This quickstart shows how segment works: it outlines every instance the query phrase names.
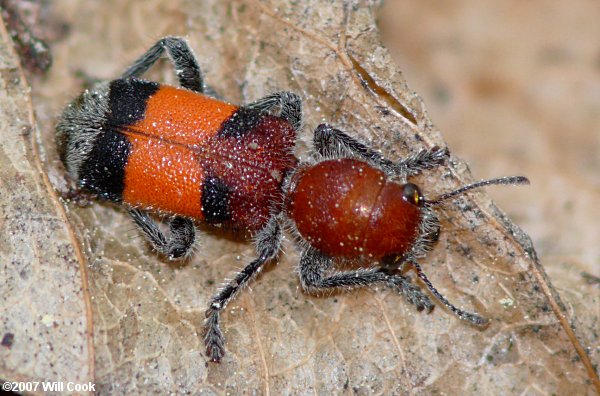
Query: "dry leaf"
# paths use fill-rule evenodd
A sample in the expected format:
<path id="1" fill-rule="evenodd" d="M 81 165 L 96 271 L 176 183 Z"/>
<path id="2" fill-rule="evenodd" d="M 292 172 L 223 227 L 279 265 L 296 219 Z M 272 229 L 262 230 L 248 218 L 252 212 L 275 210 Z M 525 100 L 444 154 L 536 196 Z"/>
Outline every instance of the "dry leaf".
<path id="1" fill-rule="evenodd" d="M 200 335 L 204 310 L 218 283 L 253 258 L 253 246 L 207 234 L 199 254 L 186 264 L 175 266 L 158 259 L 140 238 L 122 209 L 100 203 L 89 208 L 63 207 L 49 185 L 62 186 L 62 171 L 53 146 L 54 117 L 82 87 L 76 71 L 98 78 L 113 78 L 163 34 L 186 34 L 199 59 L 209 83 L 232 102 L 246 103 L 273 91 L 287 89 L 298 93 L 304 98 L 306 119 L 297 154 L 304 155 L 312 129 L 323 119 L 365 140 L 393 159 L 434 145 L 445 146 L 426 113 L 421 99 L 410 91 L 381 43 L 373 20 L 378 2 L 347 2 L 341 5 L 322 2 L 197 1 L 93 2 L 66 0 L 54 2 L 52 12 L 70 25 L 71 35 L 53 45 L 54 66 L 49 75 L 33 87 L 42 145 L 37 147 L 23 125 L 33 129 L 26 88 L 4 38 L 2 71 L 4 111 L 2 141 L 2 227 L 9 235 L 1 250 L 2 331 L 15 334 L 11 348 L 0 347 L 0 379 L 94 381 L 98 393 L 254 393 L 265 394 L 346 393 L 374 394 L 452 393 L 593 393 L 594 379 L 588 356 L 575 349 L 580 345 L 568 324 L 577 318 L 563 319 L 564 308 L 545 277 L 528 238 L 481 193 L 458 200 L 443 211 L 444 232 L 437 248 L 422 264 L 434 283 L 456 304 L 491 317 L 492 325 L 486 330 L 474 329 L 438 306 L 432 314 L 418 313 L 399 296 L 384 290 L 365 290 L 314 298 L 302 292 L 293 270 L 298 258 L 291 243 L 286 243 L 286 254 L 233 303 L 222 317 L 228 352 L 222 365 L 206 364 Z M 454 158 L 451 165 L 417 179 L 431 197 L 470 180 L 465 164 Z M 168 66 L 151 75 L 160 80 L 173 80 Z M 586 346 L 590 341 L 587 331 L 575 333 Z"/>

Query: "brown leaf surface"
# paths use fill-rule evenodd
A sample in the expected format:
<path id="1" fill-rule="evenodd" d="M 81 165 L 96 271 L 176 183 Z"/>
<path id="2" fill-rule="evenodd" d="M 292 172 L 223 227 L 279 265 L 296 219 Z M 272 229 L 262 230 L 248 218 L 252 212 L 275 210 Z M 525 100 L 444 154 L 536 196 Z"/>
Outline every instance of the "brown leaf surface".
<path id="1" fill-rule="evenodd" d="M 51 186 L 42 170 L 37 147 L 32 143 L 36 133 L 28 87 L 3 23 L 0 27 L 0 137 L 0 228 L 4 232 L 0 243 L 0 337 L 3 341 L 0 350 L 0 379 L 16 381 L 33 380 L 38 381 L 59 378 L 81 383 L 91 380 L 88 369 L 93 362 L 90 353 L 91 343 L 87 333 L 90 328 L 91 313 L 85 279 L 82 275 L 76 252 L 63 208 L 57 201 L 48 198 L 47 193 Z"/>
<path id="2" fill-rule="evenodd" d="M 506 219 L 482 192 L 457 201 L 443 212 L 444 233 L 436 249 L 423 264 L 435 285 L 457 304 L 492 318 L 491 326 L 483 331 L 469 327 L 439 307 L 430 315 L 418 313 L 400 297 L 385 290 L 367 290 L 321 297 L 301 293 L 293 268 L 298 259 L 289 240 L 278 266 L 272 266 L 226 310 L 223 320 L 228 352 L 222 365 L 206 364 L 200 339 L 203 312 L 218 283 L 253 257 L 252 246 L 207 234 L 198 255 L 185 265 L 174 266 L 159 260 L 140 239 L 124 212 L 113 206 L 98 204 L 86 209 L 58 205 L 43 177 L 37 172 L 36 161 L 41 158 L 54 185 L 62 186 L 62 172 L 53 145 L 54 116 L 82 89 L 77 70 L 95 77 L 113 78 L 159 37 L 166 34 L 186 34 L 212 86 L 233 102 L 246 103 L 274 90 L 288 89 L 300 93 L 305 102 L 306 126 L 300 139 L 308 142 L 313 128 L 324 119 L 366 140 L 392 158 L 444 143 L 427 116 L 421 99 L 410 91 L 380 41 L 374 19 L 377 3 L 358 3 L 226 1 L 136 2 L 62 0 L 54 3 L 53 14 L 69 23 L 72 33 L 52 46 L 55 63 L 48 77 L 35 83 L 34 98 L 43 151 L 38 154 L 20 128 L 29 118 L 25 87 L 14 83 L 16 63 L 3 63 L 3 112 L 13 109 L 11 116 L 3 115 L 2 142 L 2 226 L 11 238 L 2 242 L 1 293 L 2 331 L 16 334 L 12 348 L 0 347 L 0 379 L 94 380 L 101 394 L 186 392 L 283 394 L 332 393 L 390 394 L 441 393 L 534 393 L 577 394 L 593 392 L 592 378 L 566 329 L 553 310 L 563 307 L 555 294 L 548 295 L 543 270 L 533 261 L 529 239 Z M 471 179 L 464 163 L 454 158 L 450 166 L 418 178 L 431 197 Z M 575 334 L 587 346 L 596 336 L 587 326 Z M 168 65 L 152 77 L 173 80 Z M 569 309 L 569 321 L 582 328 Z M 300 143 L 298 154 L 303 155 L 307 145 Z M 356 63 L 364 70 L 361 80 Z"/>

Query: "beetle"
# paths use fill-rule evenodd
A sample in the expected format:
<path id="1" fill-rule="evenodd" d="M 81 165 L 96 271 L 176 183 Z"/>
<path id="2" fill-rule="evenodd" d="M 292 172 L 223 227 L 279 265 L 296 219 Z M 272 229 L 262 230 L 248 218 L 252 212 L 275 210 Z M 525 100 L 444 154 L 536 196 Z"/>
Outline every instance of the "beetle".
<path id="1" fill-rule="evenodd" d="M 470 184 L 432 200 L 425 199 L 418 186 L 406 180 L 428 169 L 443 165 L 449 156 L 448 150 L 435 147 L 394 162 L 343 132 L 326 124 L 319 125 L 314 131 L 312 156 L 300 163 L 293 153 L 297 133 L 302 126 L 302 104 L 298 95 L 285 91 L 272 94 L 247 105 L 236 106 L 216 98 L 205 86 L 200 68 L 186 40 L 176 37 L 165 37 L 156 43 L 116 80 L 97 83 L 66 107 L 57 123 L 56 137 L 59 154 L 69 174 L 79 187 L 107 200 L 123 204 L 139 229 L 156 251 L 173 260 L 189 257 L 196 239 L 195 221 L 251 234 L 258 255 L 211 298 L 204 325 L 204 339 L 209 360 L 219 362 L 225 353 L 224 337 L 220 327 L 220 314 L 227 305 L 280 251 L 284 230 L 289 229 L 301 251 L 299 274 L 302 287 L 312 293 L 338 288 L 352 288 L 382 284 L 400 293 L 419 310 L 431 311 L 434 303 L 399 269 L 409 263 L 433 295 L 460 318 L 476 325 L 484 325 L 488 322 L 481 316 L 458 309 L 435 289 L 418 264 L 438 239 L 440 225 L 434 208 L 451 198 L 477 187 L 493 184 L 520 184 L 528 182 L 525 177 L 507 177 Z M 139 78 L 166 52 L 175 68 L 181 89 Z M 329 273 L 336 260 L 359 260 L 366 268 Z M 170 232 L 165 234 L 151 216 L 152 212 L 168 214 Z"/>

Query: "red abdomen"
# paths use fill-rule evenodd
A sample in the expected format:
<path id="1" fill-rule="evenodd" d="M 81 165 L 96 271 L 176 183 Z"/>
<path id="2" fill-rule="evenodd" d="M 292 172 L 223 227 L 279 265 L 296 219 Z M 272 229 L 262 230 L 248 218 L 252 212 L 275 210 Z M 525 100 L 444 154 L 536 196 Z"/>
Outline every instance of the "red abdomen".
<path id="1" fill-rule="evenodd" d="M 142 206 L 179 214 L 214 223 L 221 223 L 232 228 L 255 230 L 261 227 L 268 218 L 273 205 L 280 202 L 282 178 L 296 163 L 292 151 L 295 140 L 295 132 L 290 124 L 280 118 L 254 113 L 245 113 L 238 107 L 185 90 L 163 86 L 148 101 L 144 119 L 126 129 L 126 133 L 133 145 L 126 168 L 123 200 L 135 206 Z"/>
<path id="2" fill-rule="evenodd" d="M 288 215 L 295 222 L 298 232 L 314 247 L 323 253 L 332 257 L 342 257 L 351 258 L 361 256 L 378 259 L 393 254 L 402 255 L 408 251 L 417 237 L 421 214 L 419 207 L 403 200 L 403 186 L 387 180 L 383 172 L 363 162 L 353 159 L 345 158 L 337 160 L 329 160 L 298 170 L 294 177 L 288 203 Z"/>
<path id="3" fill-rule="evenodd" d="M 185 216 L 201 221 L 235 229 L 258 230 L 267 221 L 274 207 L 282 203 L 282 183 L 286 174 L 297 165 L 293 152 L 295 142 L 295 130 L 286 120 L 250 109 L 229 104 L 195 92 L 135 79 L 114 80 L 78 102 L 70 112 L 87 113 L 88 106 L 100 108 L 106 102 L 106 125 L 97 126 L 88 155 L 69 171 L 77 177 L 81 186 L 105 198 L 118 202 L 125 202 L 135 207 Z M 109 100 L 101 98 L 108 94 Z M 71 132 L 64 126 L 67 135 Z M 73 139 L 69 136 L 63 140 Z"/>

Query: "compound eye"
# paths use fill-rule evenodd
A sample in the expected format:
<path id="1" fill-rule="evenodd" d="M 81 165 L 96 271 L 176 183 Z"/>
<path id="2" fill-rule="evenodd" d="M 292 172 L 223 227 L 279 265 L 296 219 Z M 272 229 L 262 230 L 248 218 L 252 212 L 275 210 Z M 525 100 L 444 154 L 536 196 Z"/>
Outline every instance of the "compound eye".
<path id="1" fill-rule="evenodd" d="M 407 202 L 413 204 L 417 206 L 423 206 L 425 201 L 419 189 L 415 184 L 411 183 L 406 183 L 403 188 L 403 199 Z"/>

